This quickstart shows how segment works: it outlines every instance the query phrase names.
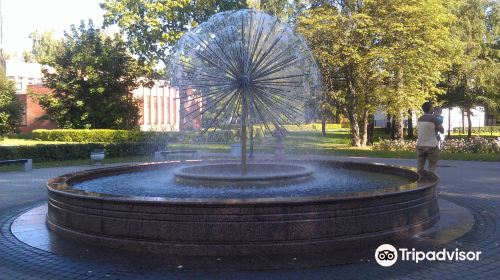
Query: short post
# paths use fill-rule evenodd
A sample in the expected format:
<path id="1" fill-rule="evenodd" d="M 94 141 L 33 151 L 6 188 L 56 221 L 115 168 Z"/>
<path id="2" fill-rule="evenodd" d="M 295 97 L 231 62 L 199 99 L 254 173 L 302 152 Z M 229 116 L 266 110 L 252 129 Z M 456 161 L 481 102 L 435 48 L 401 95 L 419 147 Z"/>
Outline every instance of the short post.
<path id="1" fill-rule="evenodd" d="M 23 169 L 25 172 L 33 170 L 32 169 L 32 159 L 27 159 L 25 163 L 24 164 Z"/>
<path id="2" fill-rule="evenodd" d="M 164 161 L 164 158 L 161 152 L 162 151 L 157 151 L 155 152 L 154 153 L 154 161 Z"/>
<path id="3" fill-rule="evenodd" d="M 275 136 L 276 140 L 274 148 L 275 148 L 274 153 L 274 158 L 277 159 L 283 159 L 284 157 L 285 152 L 284 141 L 283 141 L 285 136 L 284 133 L 284 132 L 281 128 L 277 127 L 275 131 Z"/>

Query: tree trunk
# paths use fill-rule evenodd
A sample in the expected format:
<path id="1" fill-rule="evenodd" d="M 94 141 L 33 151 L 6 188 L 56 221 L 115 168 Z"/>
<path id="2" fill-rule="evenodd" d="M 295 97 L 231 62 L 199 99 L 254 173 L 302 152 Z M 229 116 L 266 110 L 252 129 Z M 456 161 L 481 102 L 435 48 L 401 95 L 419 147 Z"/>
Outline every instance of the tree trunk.
<path id="1" fill-rule="evenodd" d="M 385 128 L 386 134 L 388 134 L 392 135 L 392 123 L 391 116 L 392 115 L 388 114 L 386 116 L 386 130 Z"/>
<path id="2" fill-rule="evenodd" d="M 451 108 L 449 108 L 448 113 L 448 134 L 447 132 L 448 138 L 450 138 L 451 130 Z"/>
<path id="3" fill-rule="evenodd" d="M 323 112 L 321 121 L 322 131 L 322 136 L 326 136 L 326 118 L 324 114 Z"/>
<path id="4" fill-rule="evenodd" d="M 356 147 L 359 147 L 361 143 L 360 144 L 359 126 L 357 120 L 354 118 L 349 117 L 350 124 L 351 128 L 352 145 Z"/>
<path id="5" fill-rule="evenodd" d="M 464 110 L 462 107 L 461 109 L 462 123 L 461 134 L 465 134 L 465 119 Z"/>
<path id="6" fill-rule="evenodd" d="M 368 128 L 368 140 L 367 140 L 369 145 L 373 145 L 373 137 L 375 125 L 374 115 L 372 114 L 367 118 L 369 119 Z"/>
<path id="7" fill-rule="evenodd" d="M 368 135 L 368 110 L 364 109 L 363 111 L 361 133 L 361 146 L 365 147 L 367 145 Z"/>
<path id="8" fill-rule="evenodd" d="M 410 108 L 408 111 L 408 126 L 407 135 L 410 140 L 412 140 L 414 138 L 413 121 L 413 116 L 412 111 Z"/>
<path id="9" fill-rule="evenodd" d="M 392 137 L 390 137 L 394 140 L 404 140 L 404 133 L 403 116 L 402 112 L 398 112 L 400 113 L 395 114 L 393 118 L 393 127 L 392 132 L 393 130 Z"/>
<path id="10" fill-rule="evenodd" d="M 470 108 L 467 108 L 467 120 L 468 124 L 467 131 L 467 138 L 470 139 L 472 135 L 472 122 L 471 117 L 472 113 Z"/>
<path id="11" fill-rule="evenodd" d="M 345 112 L 348 119 L 350 123 L 351 141 L 352 146 L 359 147 L 361 143 L 360 138 L 359 124 L 356 118 L 356 116 L 354 112 Z"/>

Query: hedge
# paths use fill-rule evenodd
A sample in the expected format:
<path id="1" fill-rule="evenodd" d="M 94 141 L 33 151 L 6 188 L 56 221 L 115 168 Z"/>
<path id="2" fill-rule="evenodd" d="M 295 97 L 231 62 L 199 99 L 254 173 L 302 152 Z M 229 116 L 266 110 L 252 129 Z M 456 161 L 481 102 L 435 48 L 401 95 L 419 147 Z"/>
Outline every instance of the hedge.
<path id="1" fill-rule="evenodd" d="M 483 127 L 473 127 L 471 128 L 472 134 L 485 133 L 500 133 L 500 126 L 485 126 Z M 453 133 L 460 133 L 462 132 L 462 128 L 460 127 L 456 127 L 454 128 L 453 129 Z M 467 131 L 467 127 L 465 127 L 464 132 L 466 135 Z"/>
<path id="2" fill-rule="evenodd" d="M 218 130 L 210 130 L 203 134 L 194 131 L 190 132 L 179 132 L 175 131 L 169 132 L 162 132 L 127 130 L 96 129 L 92 130 L 82 129 L 55 129 L 51 130 L 40 129 L 32 131 L 32 140 L 84 143 L 113 143 L 136 142 L 146 143 L 167 142 L 197 143 L 202 142 L 212 142 L 223 143 L 239 141 L 239 136 L 237 130 L 222 131 Z M 258 128 L 254 128 L 255 138 L 259 138 L 263 136 L 262 131 Z"/>
<path id="3" fill-rule="evenodd" d="M 144 137 L 144 133 L 139 131 L 131 130 L 94 129 L 92 130 L 86 129 L 54 129 L 50 130 L 42 129 L 38 129 L 32 131 L 32 139 L 36 140 L 47 141 L 76 142 L 82 143 L 103 142 L 111 143 L 122 142 L 140 142 Z"/>
<path id="4" fill-rule="evenodd" d="M 321 131 L 322 127 L 322 123 L 313 123 L 311 124 L 303 124 L 298 126 L 296 125 L 284 125 L 284 128 L 288 130 L 289 131 Z M 330 130 L 341 129 L 341 124 L 335 124 L 327 123 L 326 126 L 326 130 Z M 261 129 L 262 133 L 268 129 L 263 125 L 259 124 L 255 125 L 254 124 L 254 129 L 257 128 Z M 270 129 L 273 129 L 273 126 L 271 124 Z"/>
<path id="5" fill-rule="evenodd" d="M 122 143 L 83 143 L 61 144 L 42 144 L 26 146 L 0 146 L 0 158 L 5 159 L 31 158 L 36 162 L 61 160 L 84 159 L 89 159 L 91 151 L 95 149 L 106 149 L 106 157 L 118 157 L 131 156 L 152 155 L 153 151 L 167 149 L 167 143 L 144 143 L 138 142 L 132 143 L 124 142 Z"/>

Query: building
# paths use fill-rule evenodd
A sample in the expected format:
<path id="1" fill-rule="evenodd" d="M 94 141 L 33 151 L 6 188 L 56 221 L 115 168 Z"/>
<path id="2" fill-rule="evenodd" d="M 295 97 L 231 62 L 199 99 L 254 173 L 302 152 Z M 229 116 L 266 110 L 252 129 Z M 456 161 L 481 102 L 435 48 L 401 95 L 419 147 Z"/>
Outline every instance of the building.
<path id="1" fill-rule="evenodd" d="M 16 92 L 20 101 L 22 102 L 25 112 L 20 129 L 21 133 L 29 133 L 35 129 L 50 129 L 58 127 L 54 122 L 48 120 L 45 110 L 41 107 L 35 99 L 28 94 L 30 92 L 41 94 L 51 94 L 50 90 L 41 85 L 42 79 L 42 66 L 37 63 L 26 63 L 19 60 L 6 60 L 5 63 L 6 68 L 5 70 L 6 76 L 15 82 L 16 88 Z"/>
<path id="2" fill-rule="evenodd" d="M 132 92 L 133 96 L 141 101 L 141 112 L 140 129 L 144 131 L 165 131 L 196 130 L 201 127 L 201 117 L 193 118 L 184 118 L 184 107 L 189 106 L 188 102 L 181 102 L 181 100 L 186 98 L 193 94 L 193 91 L 189 91 L 180 96 L 179 91 L 175 88 L 171 87 L 169 82 L 164 80 L 155 80 L 152 87 L 142 86 L 136 89 Z M 45 111 L 38 103 L 35 99 L 28 94 L 30 92 L 37 94 L 51 94 L 51 90 L 42 85 L 42 65 L 35 63 L 27 63 L 15 60 L 6 60 L 6 76 L 14 81 L 16 85 L 16 93 L 23 104 L 25 109 L 25 115 L 20 129 L 22 133 L 29 133 L 35 129 L 48 129 L 57 128 L 56 124 L 48 119 Z"/>
<path id="3" fill-rule="evenodd" d="M 17 60 L 6 60 L 6 66 L 5 73 L 6 71 L 6 76 L 14 81 L 16 85 L 16 90 L 18 94 L 26 94 L 29 85 L 42 84 L 42 65 L 37 63 L 28 63 Z"/>
<path id="4" fill-rule="evenodd" d="M 444 121 L 443 126 L 447 135 L 449 129 L 452 133 L 454 129 L 459 128 L 468 128 L 468 122 L 466 113 L 459 107 L 454 107 L 450 108 L 444 108 L 442 114 Z M 500 124 L 500 114 L 495 115 L 494 113 L 486 114 L 484 107 L 478 106 L 471 110 L 472 114 L 471 119 L 472 123 L 472 127 L 481 127 Z M 385 128 L 387 125 L 387 115 L 383 109 L 379 108 L 374 115 L 375 123 L 375 127 L 381 127 Z M 417 119 L 417 114 L 414 114 L 413 117 L 415 123 Z M 405 120 L 405 128 L 407 125 L 407 120 Z"/>
<path id="5" fill-rule="evenodd" d="M 140 129 L 144 131 L 148 131 L 152 130 L 157 131 L 178 131 L 180 127 L 178 107 L 180 107 L 179 92 L 174 88 L 170 87 L 169 82 L 157 80 L 152 87 L 139 87 L 133 91 L 133 96 L 138 99 L 142 99 Z"/>

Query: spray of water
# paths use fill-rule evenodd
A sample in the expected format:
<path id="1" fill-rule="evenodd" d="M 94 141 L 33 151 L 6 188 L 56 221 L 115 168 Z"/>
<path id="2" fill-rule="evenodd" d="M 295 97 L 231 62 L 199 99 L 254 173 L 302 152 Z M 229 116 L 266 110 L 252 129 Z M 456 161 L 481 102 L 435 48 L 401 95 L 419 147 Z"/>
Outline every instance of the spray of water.
<path id="1" fill-rule="evenodd" d="M 290 26 L 265 13 L 252 10 L 242 10 L 219 13 L 213 16 L 206 22 L 186 33 L 179 41 L 175 49 L 172 65 L 173 75 L 173 84 L 183 91 L 194 90 L 196 94 L 192 94 L 182 100 L 187 118 L 197 118 L 202 114 L 206 125 L 204 129 L 228 129 L 237 118 L 241 125 L 241 145 L 242 173 L 246 173 L 246 131 L 249 121 L 263 124 L 269 132 L 273 134 L 273 128 L 282 128 L 287 124 L 300 124 L 304 119 L 304 103 L 319 89 L 320 81 L 318 68 L 303 38 L 294 33 Z"/>

